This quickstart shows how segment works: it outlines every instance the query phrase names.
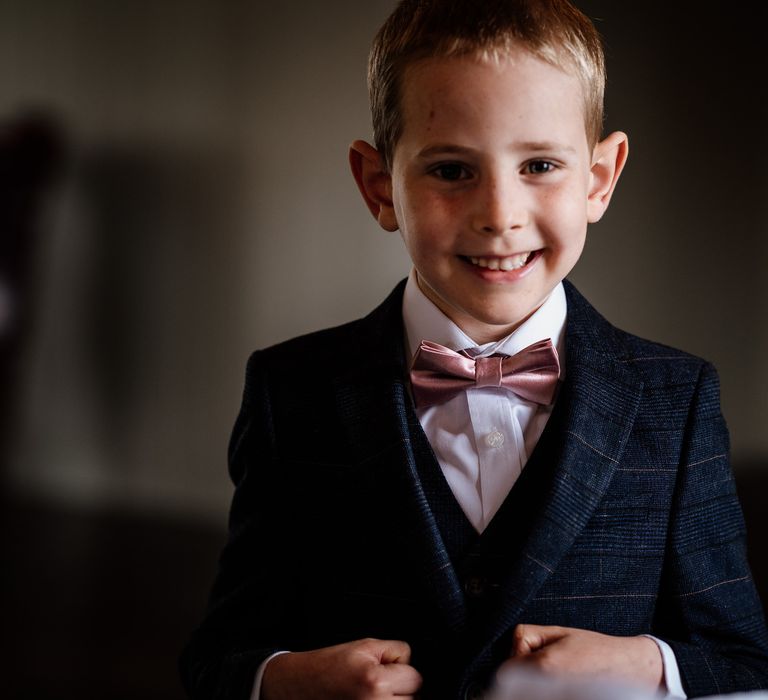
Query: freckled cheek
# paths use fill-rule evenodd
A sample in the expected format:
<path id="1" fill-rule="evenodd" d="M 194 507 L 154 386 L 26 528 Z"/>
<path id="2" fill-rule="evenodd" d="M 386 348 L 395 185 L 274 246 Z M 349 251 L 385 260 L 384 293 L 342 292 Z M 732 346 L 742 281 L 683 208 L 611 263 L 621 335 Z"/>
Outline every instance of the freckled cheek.
<path id="1" fill-rule="evenodd" d="M 410 212 L 410 216 L 406 213 L 404 222 L 401 226 L 401 233 L 413 259 L 432 265 L 438 261 L 438 255 L 446 251 L 450 247 L 451 237 L 445 234 L 446 228 L 440 221 L 430 217 L 424 217 L 422 212 Z"/>
<path id="2" fill-rule="evenodd" d="M 433 228 L 438 228 L 441 236 L 444 240 L 452 240 L 459 236 L 461 232 L 465 227 L 467 216 L 466 207 L 462 200 L 457 198 L 453 199 L 449 198 L 435 198 L 427 204 L 430 222 Z"/>
<path id="3" fill-rule="evenodd" d="M 579 256 L 583 248 L 585 240 L 585 236 L 580 228 L 574 227 L 572 221 L 566 220 L 553 224 L 553 229 L 551 233 L 548 237 L 548 247 L 560 257 L 571 258 Z"/>
<path id="4" fill-rule="evenodd" d="M 452 206 L 443 200 L 425 198 L 404 212 L 405 223 L 409 226 L 411 231 L 424 240 L 431 239 L 445 247 L 449 242 L 455 238 L 455 232 L 460 229 L 461 215 L 460 207 Z"/>
<path id="5" fill-rule="evenodd" d="M 563 192 L 563 196 L 547 198 L 539 213 L 539 225 L 545 231 L 551 245 L 558 248 L 568 248 L 572 247 L 584 238 L 586 231 L 586 224 L 585 209 L 580 200 Z"/>

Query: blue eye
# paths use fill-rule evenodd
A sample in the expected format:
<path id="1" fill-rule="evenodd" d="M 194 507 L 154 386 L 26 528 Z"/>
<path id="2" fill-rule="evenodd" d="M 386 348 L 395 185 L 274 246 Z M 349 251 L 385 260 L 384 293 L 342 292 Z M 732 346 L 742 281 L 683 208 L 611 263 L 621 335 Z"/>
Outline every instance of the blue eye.
<path id="1" fill-rule="evenodd" d="M 536 160 L 526 164 L 526 169 L 529 174 L 538 175 L 545 174 L 554 170 L 556 166 L 551 162 L 543 160 Z"/>
<path id="2" fill-rule="evenodd" d="M 456 181 L 466 179 L 469 175 L 465 167 L 458 163 L 444 163 L 433 168 L 432 173 L 441 179 L 448 181 Z"/>

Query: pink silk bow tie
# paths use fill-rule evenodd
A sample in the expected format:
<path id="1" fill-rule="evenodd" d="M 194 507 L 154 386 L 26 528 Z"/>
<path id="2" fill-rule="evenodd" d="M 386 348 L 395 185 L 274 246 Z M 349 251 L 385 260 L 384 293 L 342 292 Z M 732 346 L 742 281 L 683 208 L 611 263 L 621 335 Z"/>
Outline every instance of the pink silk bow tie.
<path id="1" fill-rule="evenodd" d="M 553 400 L 559 374 L 559 361 L 557 352 L 550 340 L 543 340 L 529 346 L 512 356 L 497 355 L 475 359 L 433 342 L 423 340 L 414 358 L 410 373 L 415 404 L 421 408 L 446 402 L 462 391 L 472 387 L 504 387 L 524 399 L 544 405 L 550 404 Z"/>

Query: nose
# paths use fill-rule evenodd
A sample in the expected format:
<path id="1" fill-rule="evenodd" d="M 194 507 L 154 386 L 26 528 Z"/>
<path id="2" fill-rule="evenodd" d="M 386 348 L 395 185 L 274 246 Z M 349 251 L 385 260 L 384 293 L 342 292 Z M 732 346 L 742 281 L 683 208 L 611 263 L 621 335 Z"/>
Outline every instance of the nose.
<path id="1" fill-rule="evenodd" d="M 524 227 L 528 219 L 528 213 L 525 201 L 525 196 L 521 185 L 515 181 L 514 176 L 503 176 L 499 174 L 487 177 L 477 185 L 476 196 L 473 214 L 473 227 L 475 231 L 486 234 L 499 235 Z"/>

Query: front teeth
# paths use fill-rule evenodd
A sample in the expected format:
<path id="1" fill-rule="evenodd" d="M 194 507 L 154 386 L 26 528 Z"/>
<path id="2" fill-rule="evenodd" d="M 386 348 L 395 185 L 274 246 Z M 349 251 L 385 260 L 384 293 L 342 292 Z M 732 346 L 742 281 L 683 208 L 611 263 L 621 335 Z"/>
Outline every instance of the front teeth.
<path id="1" fill-rule="evenodd" d="M 469 258 L 472 263 L 481 267 L 493 270 L 509 271 L 518 269 L 523 267 L 529 258 L 530 253 L 523 253 L 518 255 L 504 258 L 497 258 L 471 257 Z"/>

